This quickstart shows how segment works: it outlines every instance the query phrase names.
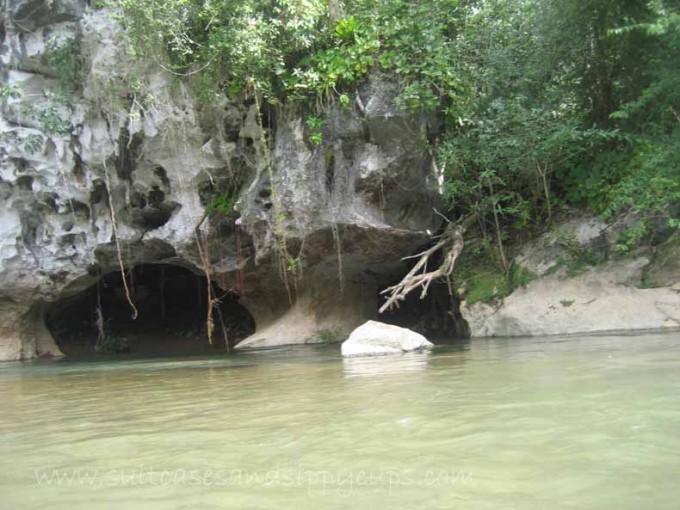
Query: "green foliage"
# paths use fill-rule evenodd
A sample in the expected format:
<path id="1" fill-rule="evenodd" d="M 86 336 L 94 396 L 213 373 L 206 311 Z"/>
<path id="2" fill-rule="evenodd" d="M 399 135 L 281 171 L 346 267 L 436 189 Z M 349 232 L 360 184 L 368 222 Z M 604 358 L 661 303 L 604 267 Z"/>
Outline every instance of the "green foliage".
<path id="1" fill-rule="evenodd" d="M 356 18 L 352 15 L 345 19 L 338 21 L 335 26 L 334 35 L 338 41 L 348 44 L 355 42 L 357 30 Z"/>
<path id="2" fill-rule="evenodd" d="M 640 245 L 649 232 L 649 225 L 643 221 L 635 225 L 624 229 L 620 234 L 617 240 L 616 249 L 619 253 L 624 254 L 629 252 L 636 247 Z"/>
<path id="3" fill-rule="evenodd" d="M 454 73 L 464 84 L 464 94 L 447 109 L 448 129 L 439 146 L 438 161 L 446 176 L 446 195 L 455 211 L 478 215 L 483 236 L 502 247 L 503 241 L 550 220 L 552 207 L 568 204 L 588 207 L 608 219 L 632 209 L 644 220 L 621 246 L 632 246 L 648 234 L 648 225 L 664 217 L 671 228 L 678 224 L 680 141 L 680 15 L 671 2 L 620 2 L 612 0 L 563 0 L 505 2 L 500 0 L 461 3 L 455 48 Z"/>
<path id="4" fill-rule="evenodd" d="M 291 78 L 287 81 L 286 85 L 291 94 L 291 97 L 303 99 L 308 96 L 324 98 L 332 97 L 339 87 L 345 87 L 355 83 L 366 74 L 374 64 L 374 59 L 372 55 L 378 48 L 377 42 L 372 38 L 364 36 L 364 32 L 356 31 L 354 35 L 354 41 L 351 45 L 342 42 L 337 46 L 319 50 L 309 58 L 301 60 L 298 68 L 293 70 Z"/>
<path id="5" fill-rule="evenodd" d="M 286 270 L 290 273 L 296 274 L 298 270 L 302 269 L 302 261 L 301 257 L 294 257 L 287 253 L 286 258 Z"/>
<path id="6" fill-rule="evenodd" d="M 30 134 L 25 140 L 23 144 L 23 148 L 27 153 L 32 154 L 36 154 L 42 151 L 44 144 L 44 139 L 41 135 L 35 134 Z"/>
<path id="7" fill-rule="evenodd" d="M 323 140 L 322 129 L 325 124 L 325 120 L 318 117 L 308 117 L 306 123 L 308 127 L 309 131 L 309 140 L 313 145 L 318 146 L 322 144 Z"/>
<path id="8" fill-rule="evenodd" d="M 572 277 L 576 276 L 584 271 L 589 267 L 595 266 L 603 263 L 607 261 L 606 250 L 595 250 L 590 246 L 585 246 L 579 243 L 575 232 L 571 231 L 559 231 L 556 240 L 558 245 L 565 249 L 566 254 L 560 257 L 557 263 L 552 269 L 550 273 L 556 272 L 559 268 L 566 267 L 566 272 L 567 276 Z"/>
<path id="9" fill-rule="evenodd" d="M 328 2 L 321 0 L 120 0 L 115 7 L 131 41 L 134 55 L 150 57 L 180 74 L 192 74 L 201 99 L 210 100 L 213 92 L 221 92 L 231 96 L 257 91 L 272 103 L 294 100 L 327 100 L 339 95 L 344 106 L 350 105 L 349 97 L 341 91 L 357 83 L 379 62 L 382 68 L 399 76 L 405 88 L 399 103 L 413 109 L 438 107 L 441 101 L 453 99 L 460 84 L 452 69 L 454 28 L 457 0 L 435 0 L 425 3 L 396 0 L 377 2 L 370 0 L 345 1 L 343 10 L 350 15 L 334 22 L 330 19 Z"/>
<path id="10" fill-rule="evenodd" d="M 452 101 L 446 112 L 447 129 L 439 145 L 437 157 L 439 167 L 445 173 L 445 196 L 457 214 L 474 214 L 478 219 L 482 236 L 497 247 L 500 259 L 504 259 L 504 245 L 511 236 L 541 225 L 544 220 L 549 219 L 554 200 L 551 192 L 556 163 L 572 151 L 574 143 L 565 143 L 566 134 L 575 124 L 571 117 L 574 106 L 551 86 L 541 87 L 534 60 L 539 47 L 535 31 L 537 21 L 535 3 L 529 0 L 510 3 L 497 0 L 482 2 L 468 2 L 461 4 L 458 26 L 466 27 L 457 34 L 451 73 L 462 83 L 462 100 Z M 504 261 L 500 266 L 509 269 L 509 261 Z"/>
<path id="11" fill-rule="evenodd" d="M 219 194 L 212 197 L 205 207 L 206 214 L 223 214 L 228 213 L 233 211 L 234 209 L 235 202 L 233 197 L 226 195 Z"/>
<path id="12" fill-rule="evenodd" d="M 537 278 L 537 275 L 528 269 L 518 264 L 512 264 L 507 274 L 502 269 L 500 265 L 495 259 L 495 254 L 488 243 L 469 249 L 460 256 L 453 273 L 453 280 L 458 287 L 462 289 L 462 298 L 469 304 L 480 302 L 486 303 L 506 297 L 516 289 L 527 285 Z"/>
<path id="13" fill-rule="evenodd" d="M 647 233 L 650 220 L 664 218 L 673 226 L 676 221 L 672 213 L 679 199 L 680 117 L 676 113 L 680 107 L 680 94 L 677 84 L 680 79 L 680 18 L 677 3 L 661 0 L 646 2 L 616 2 L 608 0 L 593 0 L 586 9 L 575 2 L 548 2 L 547 12 L 552 14 L 546 24 L 546 40 L 557 43 L 549 53 L 566 66 L 561 85 L 574 99 L 584 123 L 591 122 L 597 125 L 584 130 L 583 145 L 587 148 L 558 169 L 560 192 L 566 201 L 573 204 L 586 204 L 607 219 L 632 209 L 641 216 L 642 222 L 623 237 L 620 247 L 624 252 L 637 244 Z"/>
<path id="14" fill-rule="evenodd" d="M 321 329 L 316 332 L 316 335 L 319 343 L 337 343 L 342 342 L 345 338 L 341 331 L 334 329 Z"/>
<path id="15" fill-rule="evenodd" d="M 631 155 L 627 164 L 622 166 L 621 176 L 611 189 L 609 193 L 608 207 L 603 211 L 606 218 L 611 218 L 615 214 L 627 209 L 634 209 L 647 218 L 669 215 L 668 205 L 680 203 L 680 130 L 677 130 L 672 137 L 660 143 L 655 144 L 647 143 L 638 145 Z"/>
<path id="16" fill-rule="evenodd" d="M 561 165 L 556 172 L 559 187 L 565 203 L 580 206 L 589 206 L 594 212 L 601 213 L 606 209 L 609 203 L 609 194 L 611 187 L 621 179 L 626 166 L 631 156 L 631 146 L 630 141 L 617 131 L 609 131 L 597 129 L 581 130 L 574 133 L 571 142 L 577 144 L 581 149 L 572 159 L 568 165 Z"/>
<path id="17" fill-rule="evenodd" d="M 534 273 L 519 265 L 513 263 L 509 276 L 498 270 L 497 271 L 480 269 L 479 273 L 471 273 L 464 281 L 465 289 L 463 297 L 467 303 L 471 305 L 478 302 L 489 302 L 507 297 L 516 289 L 527 285 L 537 277 Z"/>
<path id="18" fill-rule="evenodd" d="M 513 264 L 511 267 L 509 277 L 509 281 L 512 288 L 515 289 L 526 286 L 537 278 L 538 276 L 530 270 L 519 264 Z"/>
<path id="19" fill-rule="evenodd" d="M 53 105 L 46 105 L 48 106 L 36 107 L 31 107 L 26 109 L 26 114 L 41 124 L 42 129 L 46 134 L 51 135 L 62 136 L 70 134 L 73 128 L 70 122 L 62 117 L 57 106 Z"/>
<path id="20" fill-rule="evenodd" d="M 657 51 L 656 44 L 644 30 L 628 30 L 624 28 L 649 23 L 654 19 L 652 4 L 659 2 L 607 0 L 548 0 L 538 4 L 541 16 L 539 27 L 544 48 L 541 61 L 544 68 L 560 69 L 556 81 L 562 89 L 568 92 L 578 107 L 586 126 L 615 127 L 610 116 L 621 104 L 639 95 L 649 79 L 650 63 Z"/>
<path id="21" fill-rule="evenodd" d="M 208 89 L 234 96 L 250 90 L 261 92 L 272 101 L 276 101 L 286 79 L 290 77 L 291 61 L 302 58 L 320 38 L 324 37 L 322 27 L 326 14 L 326 3 L 321 0 L 294 1 L 258 0 L 120 0 L 117 5 L 120 21 L 125 24 L 135 55 L 150 57 L 178 73 L 198 73 L 197 83 L 203 90 L 203 96 L 208 97 Z"/>
<path id="22" fill-rule="evenodd" d="M 13 99 L 20 97 L 21 93 L 20 88 L 13 84 L 3 84 L 0 88 L 0 100 Z"/>
<path id="23" fill-rule="evenodd" d="M 341 94 L 338 99 L 339 103 L 342 108 L 349 108 L 351 105 L 351 101 L 348 95 L 346 94 Z"/>
<path id="24" fill-rule="evenodd" d="M 42 57 L 42 61 L 51 71 L 55 73 L 61 93 L 68 95 L 73 94 L 80 90 L 83 79 L 84 70 L 83 59 L 79 40 L 72 38 L 62 42 L 53 39 L 48 42 L 46 50 Z"/>
<path id="25" fill-rule="evenodd" d="M 470 286 L 464 291 L 464 299 L 470 305 L 480 302 L 487 303 L 496 299 L 500 299 L 510 294 L 507 278 L 502 272 L 481 273 L 473 276 L 465 282 Z"/>

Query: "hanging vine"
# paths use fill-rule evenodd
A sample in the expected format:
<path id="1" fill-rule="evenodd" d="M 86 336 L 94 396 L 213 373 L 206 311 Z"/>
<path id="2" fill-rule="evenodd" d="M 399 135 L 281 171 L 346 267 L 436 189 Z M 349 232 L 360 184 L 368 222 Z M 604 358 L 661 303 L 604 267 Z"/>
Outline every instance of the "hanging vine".
<path id="1" fill-rule="evenodd" d="M 103 161 L 103 165 L 108 193 L 108 202 L 112 226 L 113 234 L 120 271 L 125 293 L 126 299 L 132 310 L 132 319 L 136 320 L 138 316 L 138 311 L 132 299 L 125 272 L 125 268 L 122 256 L 122 250 L 119 237 L 116 217 L 115 213 L 115 209 L 112 202 L 110 192 L 111 188 L 108 170 L 105 159 Z"/>
<path id="2" fill-rule="evenodd" d="M 280 202 L 274 182 L 274 175 L 270 148 L 262 118 L 261 102 L 260 97 L 261 94 L 255 82 L 251 79 L 249 83 L 248 91 L 253 94 L 257 111 L 257 119 L 260 130 L 260 142 L 262 146 L 265 166 L 271 185 L 271 198 L 274 223 L 273 234 L 275 238 L 277 265 L 279 269 L 279 273 L 288 294 L 289 303 L 293 304 L 293 295 L 288 275 L 289 272 L 294 272 L 296 277 L 293 283 L 295 287 L 297 282 L 298 266 L 301 264 L 291 264 L 290 261 L 296 259 L 290 256 L 288 249 L 284 223 L 285 217 L 285 213 L 280 210 Z"/>

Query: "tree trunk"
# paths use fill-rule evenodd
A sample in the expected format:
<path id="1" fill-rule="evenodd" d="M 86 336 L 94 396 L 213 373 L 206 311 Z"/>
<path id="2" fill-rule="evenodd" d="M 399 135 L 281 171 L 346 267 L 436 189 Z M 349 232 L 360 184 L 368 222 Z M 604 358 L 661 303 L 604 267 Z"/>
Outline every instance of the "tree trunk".
<path id="1" fill-rule="evenodd" d="M 329 0 L 329 17 L 332 23 L 336 23 L 344 17 L 343 10 L 343 6 L 341 0 Z"/>

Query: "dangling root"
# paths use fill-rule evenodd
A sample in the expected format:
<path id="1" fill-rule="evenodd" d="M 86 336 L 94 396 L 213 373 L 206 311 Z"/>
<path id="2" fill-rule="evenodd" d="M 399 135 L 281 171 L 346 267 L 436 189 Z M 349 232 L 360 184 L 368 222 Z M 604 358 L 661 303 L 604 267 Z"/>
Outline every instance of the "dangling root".
<path id="1" fill-rule="evenodd" d="M 456 223 L 450 223 L 437 243 L 428 249 L 416 255 L 402 259 L 418 258 L 418 261 L 405 277 L 399 283 L 380 292 L 389 296 L 386 301 L 379 310 L 379 314 L 399 306 L 399 302 L 404 300 L 407 295 L 419 287 L 422 288 L 420 299 L 425 297 L 431 283 L 438 278 L 447 277 L 452 273 L 457 259 L 464 247 L 464 235 L 467 229 L 472 222 L 473 217 L 467 217 Z M 427 266 L 429 258 L 441 250 L 446 250 L 444 259 L 440 266 L 434 271 L 427 272 Z"/>
<path id="2" fill-rule="evenodd" d="M 208 306 L 206 320 L 206 325 L 208 341 L 212 346 L 212 334 L 214 330 L 213 308 L 214 304 L 214 300 L 212 294 L 211 267 L 210 259 L 208 253 L 208 245 L 207 238 L 200 229 L 203 223 L 207 217 L 209 213 L 204 213 L 194 230 L 200 259 L 203 266 L 207 282 L 207 300 Z"/>
<path id="3" fill-rule="evenodd" d="M 98 331 L 97 340 L 95 346 L 95 350 L 99 350 L 104 344 L 105 340 L 105 321 L 102 309 L 101 300 L 100 283 L 98 280 L 97 285 L 97 299 L 96 316 L 95 323 L 97 327 L 97 333 Z"/>
<path id="4" fill-rule="evenodd" d="M 112 203 L 110 192 L 111 189 L 107 166 L 104 159 L 103 164 L 105 174 L 106 184 L 109 196 L 108 199 L 108 203 L 112 222 L 112 226 L 118 261 L 126 298 L 132 310 L 132 320 L 136 320 L 138 316 L 138 311 L 132 299 L 130 291 L 125 274 L 125 269 L 122 255 L 122 251 L 118 234 L 116 217 L 114 207 Z"/>
<path id="5" fill-rule="evenodd" d="M 344 293 L 344 275 L 343 270 L 342 249 L 341 240 L 337 224 L 334 223 L 331 228 L 335 246 L 336 246 L 338 265 L 338 280 L 340 292 L 341 297 Z"/>
<path id="6" fill-rule="evenodd" d="M 293 294 L 288 277 L 288 261 L 290 257 L 287 249 L 286 234 L 279 216 L 281 212 L 278 194 L 274 182 L 273 166 L 269 142 L 267 138 L 265 127 L 262 120 L 262 112 L 260 98 L 260 91 L 251 78 L 248 82 L 247 88 L 252 92 L 257 112 L 257 120 L 260 131 L 260 142 L 262 146 L 265 166 L 271 185 L 271 200 L 273 207 L 274 226 L 273 231 L 276 243 L 279 271 L 282 280 L 288 295 L 289 303 L 292 305 L 294 301 Z M 293 284 L 297 285 L 296 280 Z"/>
<path id="7" fill-rule="evenodd" d="M 230 351 L 230 346 L 229 342 L 228 333 L 226 326 L 220 306 L 221 303 L 218 300 L 216 307 L 224 340 L 227 352 L 228 354 Z"/>

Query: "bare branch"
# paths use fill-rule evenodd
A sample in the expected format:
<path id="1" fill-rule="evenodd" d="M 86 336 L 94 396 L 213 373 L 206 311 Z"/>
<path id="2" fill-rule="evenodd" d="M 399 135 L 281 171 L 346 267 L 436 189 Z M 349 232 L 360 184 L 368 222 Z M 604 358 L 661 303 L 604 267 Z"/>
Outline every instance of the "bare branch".
<path id="1" fill-rule="evenodd" d="M 435 208 L 433 208 L 433 211 L 444 220 L 447 224 L 451 224 L 452 223 L 445 215 L 440 212 Z"/>
<path id="2" fill-rule="evenodd" d="M 382 313 L 393 308 L 398 308 L 400 302 L 405 300 L 407 295 L 418 288 L 422 288 L 419 299 L 423 299 L 427 294 L 430 284 L 435 280 L 450 275 L 454 268 L 457 259 L 464 247 L 464 233 L 474 221 L 474 216 L 467 216 L 458 222 L 449 224 L 440 239 L 436 244 L 419 254 L 408 258 L 419 258 L 407 275 L 397 284 L 382 291 L 381 294 L 387 295 L 387 299 L 378 312 Z M 437 269 L 428 272 L 427 267 L 430 258 L 441 250 L 445 250 L 444 260 Z"/>

